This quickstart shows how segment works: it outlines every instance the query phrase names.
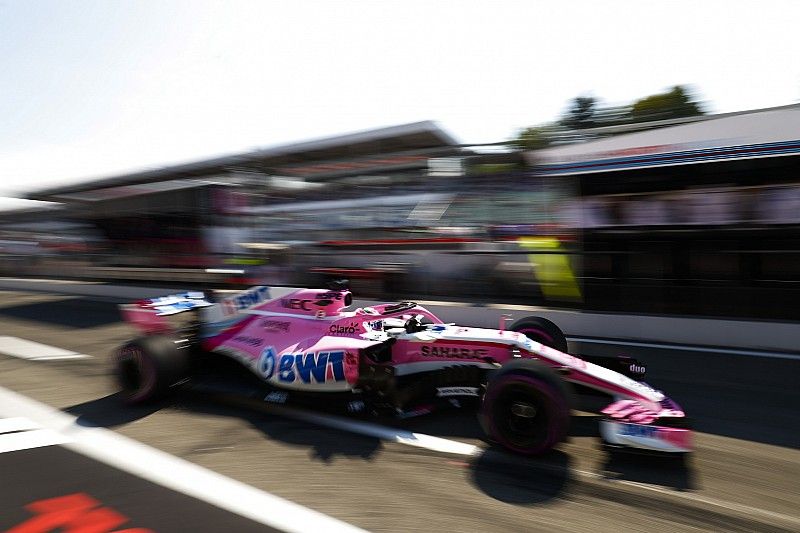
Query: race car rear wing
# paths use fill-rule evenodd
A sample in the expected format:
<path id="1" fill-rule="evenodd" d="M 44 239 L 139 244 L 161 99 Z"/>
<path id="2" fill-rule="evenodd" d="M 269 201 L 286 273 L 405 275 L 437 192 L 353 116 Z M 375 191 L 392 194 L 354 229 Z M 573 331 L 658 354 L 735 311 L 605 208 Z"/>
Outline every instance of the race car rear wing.
<path id="1" fill-rule="evenodd" d="M 139 303 L 140 307 L 152 309 L 156 311 L 159 316 L 167 316 L 203 307 L 214 305 L 206 300 L 203 292 L 188 292 L 178 294 L 144 300 Z"/>
<path id="2" fill-rule="evenodd" d="M 167 317 L 201 308 L 213 306 L 205 298 L 204 292 L 187 292 L 162 297 L 140 300 L 132 304 L 124 304 L 119 306 L 123 319 L 144 333 L 163 333 L 175 330 Z"/>
<path id="3" fill-rule="evenodd" d="M 170 322 L 167 317 L 203 308 L 203 313 L 198 318 L 204 324 L 229 324 L 244 317 L 247 310 L 261 304 L 270 299 L 270 288 L 265 286 L 256 286 L 249 289 L 233 293 L 217 302 L 213 303 L 207 300 L 203 292 L 188 292 L 141 300 L 131 304 L 120 305 L 120 310 L 124 319 L 145 334 L 174 332 L 176 328 Z"/>

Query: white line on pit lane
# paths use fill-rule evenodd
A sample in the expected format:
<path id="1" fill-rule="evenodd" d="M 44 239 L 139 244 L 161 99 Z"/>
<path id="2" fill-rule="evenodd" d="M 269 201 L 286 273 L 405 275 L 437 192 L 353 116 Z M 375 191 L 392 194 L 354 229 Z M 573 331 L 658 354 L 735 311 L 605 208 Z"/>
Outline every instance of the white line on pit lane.
<path id="1" fill-rule="evenodd" d="M 24 450 L 66 443 L 69 439 L 52 430 L 46 429 L 33 429 L 31 430 L 21 431 L 10 433 L 0 434 L 0 453 L 4 453 Z"/>
<path id="2" fill-rule="evenodd" d="M 92 356 L 31 341 L 17 337 L 0 337 L 0 354 L 8 355 L 31 361 L 54 361 L 60 359 L 85 359 Z"/>
<path id="3" fill-rule="evenodd" d="M 322 531 L 351 533 L 364 532 L 359 528 L 250 486 L 100 427 L 87 427 L 77 424 L 75 417 L 0 386 L 0 416 L 23 417 L 41 425 L 45 429 L 12 433 L 4 437 L 16 436 L 8 446 L 17 450 L 21 444 L 44 446 L 63 442 L 46 442 L 46 437 L 57 437 L 67 441 L 62 444 L 67 448 L 165 487 L 185 494 L 266 525 L 288 532 Z M 0 451 L 3 442 L 0 438 Z"/>
<path id="4" fill-rule="evenodd" d="M 482 453 L 483 449 L 474 445 L 424 434 L 397 429 L 368 422 L 359 421 L 333 415 L 325 415 L 294 408 L 265 403 L 265 409 L 277 415 L 307 422 L 317 425 L 350 432 L 411 446 L 447 453 L 466 456 L 476 456 Z"/>
<path id="5" fill-rule="evenodd" d="M 38 361 L 89 358 L 91 356 L 55 347 L 16 337 L 6 336 L 0 336 L 0 354 L 6 355 L 28 360 Z"/>
<path id="6" fill-rule="evenodd" d="M 0 435 L 7 433 L 9 433 L 41 429 L 41 426 L 30 420 L 22 417 L 13 417 L 11 418 L 0 418 Z"/>
<path id="7" fill-rule="evenodd" d="M 730 355 L 737 355 L 781 359 L 796 360 L 800 360 L 800 355 L 766 351 L 759 351 L 743 350 L 727 348 L 716 348 L 688 345 L 664 343 L 649 343 L 630 341 L 576 337 L 569 336 L 567 339 L 572 342 L 625 346 L 688 351 L 692 351 L 708 353 L 716 353 Z"/>
<path id="8" fill-rule="evenodd" d="M 0 418 L 0 453 L 4 453 L 54 445 L 67 442 L 69 439 L 52 430 L 43 428 L 42 426 L 26 418 L 20 417 L 14 417 L 10 418 Z"/>

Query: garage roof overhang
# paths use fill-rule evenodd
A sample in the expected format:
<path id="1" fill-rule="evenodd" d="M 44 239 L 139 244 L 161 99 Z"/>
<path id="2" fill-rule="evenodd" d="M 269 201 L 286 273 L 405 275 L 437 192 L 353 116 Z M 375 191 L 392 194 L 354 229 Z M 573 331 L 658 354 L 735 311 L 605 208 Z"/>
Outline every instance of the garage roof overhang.
<path id="1" fill-rule="evenodd" d="M 343 160 L 369 160 L 371 156 L 378 156 L 389 153 L 415 152 L 422 154 L 428 151 L 434 153 L 444 148 L 458 149 L 458 143 L 431 121 L 418 122 L 267 148 L 248 152 L 145 171 L 89 181 L 72 185 L 45 189 L 27 194 L 28 199 L 56 201 L 71 201 L 70 197 L 82 193 L 157 182 L 215 176 L 237 171 L 254 171 L 281 174 L 273 169 L 301 169 L 307 166 L 313 170 L 322 170 L 320 166 Z"/>
<path id="2" fill-rule="evenodd" d="M 635 133 L 625 134 L 603 139 L 534 151 L 526 153 L 526 160 L 542 175 L 572 175 L 748 159 L 800 155 L 800 104 L 776 108 L 715 116 L 696 122 Z"/>

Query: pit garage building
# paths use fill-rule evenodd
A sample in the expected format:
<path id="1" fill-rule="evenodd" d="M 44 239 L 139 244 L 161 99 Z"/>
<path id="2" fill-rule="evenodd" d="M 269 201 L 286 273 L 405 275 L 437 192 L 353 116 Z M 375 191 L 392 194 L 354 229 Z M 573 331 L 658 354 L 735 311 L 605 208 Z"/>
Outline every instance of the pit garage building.
<path id="1" fill-rule="evenodd" d="M 616 310 L 794 319 L 800 318 L 796 305 L 800 288 L 800 104 L 783 107 L 686 119 L 683 124 L 653 123 L 647 131 L 619 134 L 620 128 L 605 128 L 587 131 L 598 139 L 527 153 L 525 157 L 538 174 L 572 180 L 579 195 L 569 208 L 570 221 L 581 230 L 583 262 L 582 275 L 587 305 Z"/>

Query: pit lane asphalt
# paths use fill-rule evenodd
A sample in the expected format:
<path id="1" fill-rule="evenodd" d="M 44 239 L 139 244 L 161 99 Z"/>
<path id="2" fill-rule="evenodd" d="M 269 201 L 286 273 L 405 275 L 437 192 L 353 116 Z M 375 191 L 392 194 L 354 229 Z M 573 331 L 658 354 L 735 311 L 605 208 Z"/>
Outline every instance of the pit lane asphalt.
<path id="1" fill-rule="evenodd" d="M 679 401 L 693 417 L 698 430 L 697 451 L 685 464 L 626 456 L 608 456 L 596 447 L 596 423 L 588 416 L 575 417 L 571 441 L 541 460 L 492 461 L 488 454 L 471 461 L 289 420 L 240 407 L 210 402 L 189 393 L 166 405 L 135 409 L 119 407 L 108 373 L 109 350 L 131 336 L 131 330 L 120 322 L 115 305 L 88 299 L 6 291 L 0 295 L 0 332 L 94 356 L 84 360 L 33 362 L 0 356 L 0 385 L 72 413 L 87 423 L 100 425 L 233 478 L 369 530 L 530 531 L 640 531 L 753 530 L 790 530 L 800 522 L 798 491 L 800 464 L 797 378 L 800 370 L 797 361 L 666 350 L 627 348 L 618 351 L 607 345 L 576 346 L 575 353 L 623 352 L 647 361 L 650 381 Z M 473 415 L 453 412 L 394 423 L 397 427 L 481 445 L 480 432 Z M 621 479 L 658 488 L 657 494 L 679 492 L 695 499 L 699 510 L 704 499 L 715 502 L 716 514 L 689 513 L 686 508 L 670 508 L 651 491 L 641 491 L 642 498 L 625 498 L 611 479 Z M 727 506 L 733 516 L 755 507 L 754 523 L 719 521 Z M 580 483 L 587 473 L 597 475 L 608 492 Z"/>

